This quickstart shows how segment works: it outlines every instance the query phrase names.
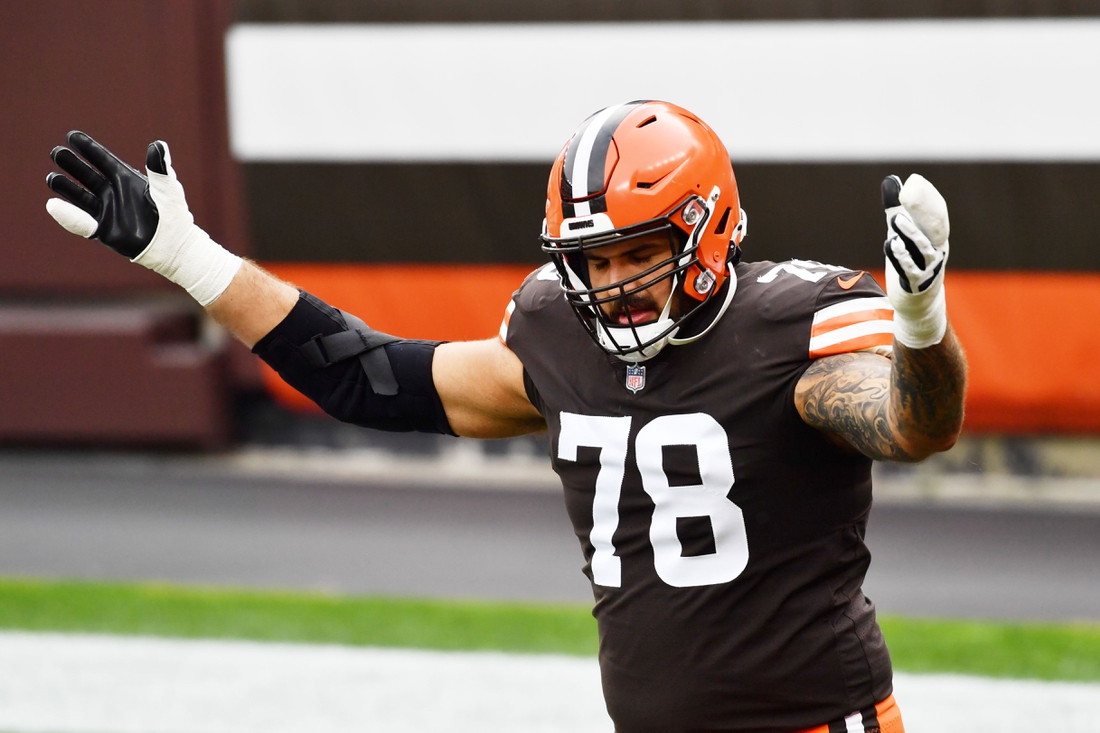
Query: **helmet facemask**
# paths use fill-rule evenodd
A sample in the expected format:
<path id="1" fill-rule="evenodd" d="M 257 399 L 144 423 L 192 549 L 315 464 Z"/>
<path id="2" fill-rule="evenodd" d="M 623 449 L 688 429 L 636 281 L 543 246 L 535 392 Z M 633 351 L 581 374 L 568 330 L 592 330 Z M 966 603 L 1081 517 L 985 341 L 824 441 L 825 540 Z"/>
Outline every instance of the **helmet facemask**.
<path id="1" fill-rule="evenodd" d="M 691 194 L 665 215 L 628 227 L 565 239 L 542 236 L 543 250 L 550 254 L 559 271 L 566 298 L 588 333 L 608 352 L 626 361 L 639 362 L 656 355 L 676 334 L 684 320 L 710 299 L 719 288 L 712 288 L 713 276 L 699 261 L 697 254 L 700 237 L 713 217 L 714 203 L 718 200 L 719 191 L 716 187 L 708 198 Z M 667 238 L 669 257 L 627 278 L 598 287 L 592 287 L 587 253 L 611 245 L 664 234 Z M 634 324 L 628 316 L 626 324 L 620 323 L 619 314 L 626 313 L 657 286 L 666 281 L 671 281 L 670 293 L 663 305 L 656 301 L 659 317 L 646 323 Z M 685 296 L 683 284 L 690 273 L 697 273 L 696 291 L 705 292 L 701 300 Z"/>
<path id="2" fill-rule="evenodd" d="M 729 306 L 735 283 L 733 266 L 744 231 L 744 214 L 740 207 L 737 186 L 727 150 L 714 131 L 690 112 L 667 102 L 641 100 L 608 107 L 589 117 L 565 144 L 550 170 L 541 247 L 554 259 L 567 300 L 589 335 L 600 347 L 623 360 L 635 362 L 653 357 L 665 346 L 691 343 L 707 333 Z M 642 242 L 635 248 L 621 244 L 642 237 L 668 237 L 668 257 L 661 257 Z M 608 247 L 607 256 L 626 278 L 610 283 L 601 276 L 599 247 Z M 721 293 L 725 296 L 720 308 L 699 309 Z M 633 264 L 618 257 L 633 257 Z"/>

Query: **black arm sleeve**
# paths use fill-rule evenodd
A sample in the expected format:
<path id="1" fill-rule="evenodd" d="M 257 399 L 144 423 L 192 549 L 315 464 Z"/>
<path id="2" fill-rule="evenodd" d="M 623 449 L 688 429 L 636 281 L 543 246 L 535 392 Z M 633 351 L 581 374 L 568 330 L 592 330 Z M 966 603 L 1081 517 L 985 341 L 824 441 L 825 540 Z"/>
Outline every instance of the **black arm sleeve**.
<path id="1" fill-rule="evenodd" d="M 398 432 L 414 431 L 455 435 L 447 419 L 432 377 L 434 350 L 441 342 L 398 339 L 369 329 L 365 324 L 303 291 L 294 307 L 284 320 L 254 346 L 253 352 L 267 363 L 290 385 L 314 401 L 328 414 L 342 421 L 370 428 Z"/>

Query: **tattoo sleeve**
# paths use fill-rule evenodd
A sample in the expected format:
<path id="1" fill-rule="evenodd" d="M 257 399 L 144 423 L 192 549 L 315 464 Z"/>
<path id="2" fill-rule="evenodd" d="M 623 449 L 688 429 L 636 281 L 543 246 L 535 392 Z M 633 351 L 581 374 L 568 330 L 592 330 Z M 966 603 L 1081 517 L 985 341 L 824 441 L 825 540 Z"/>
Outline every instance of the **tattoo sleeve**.
<path id="1" fill-rule="evenodd" d="M 953 444 L 962 425 L 966 378 L 965 357 L 950 327 L 941 344 L 924 349 L 911 349 L 895 342 L 892 360 L 864 352 L 820 358 L 805 371 L 796 388 L 795 400 L 799 413 L 809 425 L 842 439 L 861 453 L 877 460 L 918 461 Z"/>

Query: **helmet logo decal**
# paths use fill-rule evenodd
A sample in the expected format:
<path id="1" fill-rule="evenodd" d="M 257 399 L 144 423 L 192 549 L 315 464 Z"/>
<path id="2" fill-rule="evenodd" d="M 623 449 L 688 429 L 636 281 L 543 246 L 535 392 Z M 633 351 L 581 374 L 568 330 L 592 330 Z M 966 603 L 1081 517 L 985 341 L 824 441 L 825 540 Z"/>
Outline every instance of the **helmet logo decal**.
<path id="1" fill-rule="evenodd" d="M 627 366 L 625 386 L 633 393 L 636 394 L 645 387 L 646 375 L 646 367 L 642 365 Z"/>

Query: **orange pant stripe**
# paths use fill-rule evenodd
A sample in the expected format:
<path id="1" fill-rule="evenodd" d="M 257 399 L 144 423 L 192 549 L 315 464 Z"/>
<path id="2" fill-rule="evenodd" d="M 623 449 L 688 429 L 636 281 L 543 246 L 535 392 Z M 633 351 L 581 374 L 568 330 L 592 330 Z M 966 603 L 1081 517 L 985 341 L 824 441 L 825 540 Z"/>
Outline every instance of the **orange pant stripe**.
<path id="1" fill-rule="evenodd" d="M 867 733 L 905 733 L 900 711 L 893 696 L 891 694 L 872 708 L 855 712 L 845 718 L 796 733 L 847 733 L 858 730 Z"/>

